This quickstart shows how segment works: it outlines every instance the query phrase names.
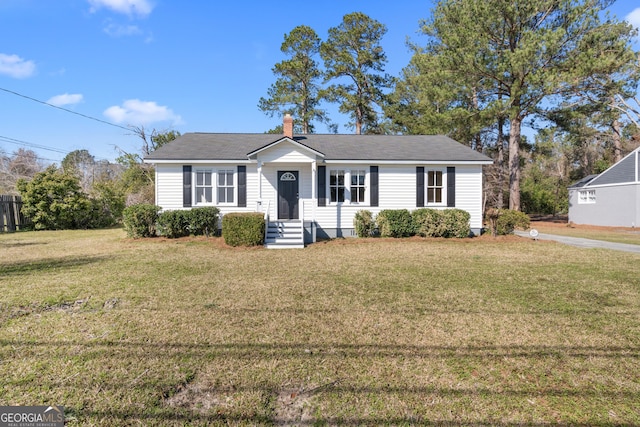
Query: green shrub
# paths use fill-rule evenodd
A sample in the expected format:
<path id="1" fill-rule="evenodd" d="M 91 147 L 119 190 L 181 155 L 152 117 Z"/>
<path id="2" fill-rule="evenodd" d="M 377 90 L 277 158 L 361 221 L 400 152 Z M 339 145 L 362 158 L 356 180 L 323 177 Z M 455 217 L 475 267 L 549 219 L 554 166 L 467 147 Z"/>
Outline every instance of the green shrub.
<path id="1" fill-rule="evenodd" d="M 374 235 L 376 224 L 372 212 L 368 210 L 360 210 L 355 213 L 354 219 L 354 225 L 356 233 L 358 237 L 370 237 Z"/>
<path id="2" fill-rule="evenodd" d="M 204 235 L 208 237 L 212 235 L 216 235 L 218 230 L 219 209 L 215 207 L 204 207 L 200 208 L 194 208 L 188 211 L 189 231 L 194 235 Z"/>
<path id="3" fill-rule="evenodd" d="M 380 211 L 376 218 L 376 219 L 381 237 L 408 237 L 415 234 L 415 229 L 410 212 L 405 209 L 399 209 L 397 210 L 384 210 Z"/>
<path id="4" fill-rule="evenodd" d="M 158 219 L 159 206 L 148 204 L 140 204 L 130 206 L 124 209 L 123 214 L 123 225 L 128 236 L 133 238 L 152 237 L 156 235 L 156 223 Z"/>
<path id="5" fill-rule="evenodd" d="M 158 216 L 157 223 L 157 228 L 160 235 L 169 238 L 177 238 L 187 236 L 189 235 L 189 211 L 177 210 L 169 210 L 163 212 Z"/>
<path id="6" fill-rule="evenodd" d="M 470 215 L 467 211 L 460 209 L 448 209 L 441 211 L 441 212 L 446 233 L 444 237 L 453 238 L 466 238 L 471 234 L 470 223 Z"/>
<path id="7" fill-rule="evenodd" d="M 442 211 L 428 208 L 421 208 L 412 212 L 412 216 L 416 233 L 417 234 L 423 237 L 444 237 L 446 234 L 446 230 Z"/>
<path id="8" fill-rule="evenodd" d="M 19 179 L 16 185 L 21 194 L 23 203 L 22 213 L 31 219 L 35 229 L 50 229 L 48 230 L 91 228 L 94 217 L 92 203 L 86 194 L 82 192 L 78 177 L 72 174 L 63 172 L 52 165 L 45 170 L 34 175 L 31 180 Z"/>
<path id="9" fill-rule="evenodd" d="M 227 245 L 234 246 L 255 246 L 264 244 L 265 226 L 265 221 L 262 213 L 230 213 L 222 216 L 222 234 Z"/>
<path id="10" fill-rule="evenodd" d="M 492 231 L 494 235 L 503 235 L 512 234 L 515 229 L 528 229 L 530 225 L 530 221 L 528 216 L 525 213 L 518 211 L 506 209 L 499 209 L 497 215 L 497 219 L 495 222 L 496 229 Z"/>

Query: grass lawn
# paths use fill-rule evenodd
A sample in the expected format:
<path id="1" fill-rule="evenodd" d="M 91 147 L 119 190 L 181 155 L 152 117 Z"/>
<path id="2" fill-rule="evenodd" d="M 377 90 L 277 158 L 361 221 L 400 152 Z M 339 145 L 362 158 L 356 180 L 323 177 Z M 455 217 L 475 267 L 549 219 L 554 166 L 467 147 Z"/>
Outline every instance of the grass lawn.
<path id="1" fill-rule="evenodd" d="M 0 405 L 64 405 L 69 425 L 417 425 L 544 426 L 548 425 L 619 426 L 640 425 L 640 260 L 637 255 L 603 250 L 588 250 L 512 237 L 453 240 L 409 240 L 353 239 L 318 243 L 301 250 L 234 249 L 226 247 L 220 239 L 128 240 L 122 230 L 35 232 L 0 235 Z"/>

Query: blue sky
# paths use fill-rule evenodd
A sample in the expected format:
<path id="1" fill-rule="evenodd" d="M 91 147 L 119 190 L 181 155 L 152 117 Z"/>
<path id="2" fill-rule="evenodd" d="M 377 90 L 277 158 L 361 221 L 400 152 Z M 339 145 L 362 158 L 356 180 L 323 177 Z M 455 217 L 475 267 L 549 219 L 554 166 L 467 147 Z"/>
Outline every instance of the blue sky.
<path id="1" fill-rule="evenodd" d="M 411 58 L 406 43 L 407 37 L 419 42 L 419 21 L 429 16 L 433 2 L 412 0 L 367 0 L 309 2 L 162 0 L 0 0 L 0 150 L 9 154 L 21 147 L 34 149 L 46 162 L 59 162 L 70 150 L 85 149 L 98 158 L 112 160 L 119 154 L 115 147 L 136 153 L 141 142 L 126 129 L 131 125 L 160 130 L 174 129 L 182 132 L 236 132 L 261 133 L 280 124 L 281 117 L 270 118 L 257 109 L 257 102 L 275 80 L 270 68 L 285 58 L 279 50 L 285 34 L 298 25 L 309 25 L 325 40 L 328 28 L 339 25 L 344 14 L 360 11 L 385 24 L 388 30 L 382 43 L 388 58 L 387 72 L 396 77 Z M 634 0 L 616 2 L 610 11 L 619 18 L 640 26 L 640 8 Z M 340 124 L 339 133 L 351 133 L 345 125 L 347 118 L 330 108 L 332 120 Z M 72 114 L 37 102 L 32 99 L 51 103 L 79 114 Z M 316 131 L 327 132 L 321 124 Z"/>

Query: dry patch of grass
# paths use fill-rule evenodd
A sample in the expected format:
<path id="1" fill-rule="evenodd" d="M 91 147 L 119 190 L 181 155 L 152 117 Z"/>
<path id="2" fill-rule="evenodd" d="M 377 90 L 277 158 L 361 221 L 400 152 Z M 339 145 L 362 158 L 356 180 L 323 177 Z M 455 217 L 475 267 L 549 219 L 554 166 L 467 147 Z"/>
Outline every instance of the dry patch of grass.
<path id="1" fill-rule="evenodd" d="M 219 239 L 127 240 L 122 231 L 46 232 L 0 235 L 0 404 L 63 404 L 73 425 L 364 425 L 640 425 L 640 266 L 636 255 L 602 250 L 584 250 L 551 243 L 508 238 L 449 240 L 409 240 L 355 239 L 324 242 L 296 251 L 228 248 Z"/>

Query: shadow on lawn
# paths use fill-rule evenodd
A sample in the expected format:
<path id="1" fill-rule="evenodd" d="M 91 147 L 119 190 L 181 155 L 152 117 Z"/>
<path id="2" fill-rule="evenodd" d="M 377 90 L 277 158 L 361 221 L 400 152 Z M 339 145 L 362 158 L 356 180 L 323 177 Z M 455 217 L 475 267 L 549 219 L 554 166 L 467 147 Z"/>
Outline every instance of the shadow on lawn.
<path id="1" fill-rule="evenodd" d="M 52 258 L 39 259 L 36 261 L 27 261 L 4 263 L 0 264 L 0 271 L 3 276 L 16 276 L 24 274 L 29 274 L 54 270 L 68 269 L 86 265 L 103 261 L 111 257 L 99 256 L 88 256 L 86 257 L 74 257 Z"/>
<path id="2" fill-rule="evenodd" d="M 303 363 L 316 364 L 315 359 L 389 359 L 432 358 L 446 360 L 469 360 L 475 362 L 516 358 L 537 360 L 557 358 L 564 361 L 571 358 L 582 359 L 601 358 L 637 361 L 640 357 L 640 346 L 562 346 L 519 345 L 511 346 L 487 345 L 468 346 L 357 344 L 266 343 L 202 344 L 99 340 L 93 341 L 45 341 L 13 339 L 1 339 L 0 344 L 0 360 L 10 360 L 15 356 L 45 358 L 49 351 L 60 357 L 65 351 L 69 351 L 69 358 L 102 359 L 110 366 L 116 365 L 122 360 L 141 357 L 162 360 L 166 363 L 183 364 L 195 368 L 213 363 L 218 359 L 242 360 L 241 366 L 260 366 L 260 361 L 273 360 L 297 365 Z M 427 419 L 421 416 L 381 418 L 363 416 L 345 417 L 330 417 L 314 416 L 312 420 L 277 419 L 277 415 L 269 416 L 251 411 L 210 409 L 203 411 L 196 408 L 172 407 L 166 403 L 166 398 L 188 387 L 188 382 L 172 385 L 167 390 L 155 373 L 148 378 L 145 371 L 138 375 L 131 371 L 132 382 L 128 385 L 107 376 L 102 378 L 99 389 L 119 391 L 128 387 L 143 390 L 145 395 L 158 395 L 159 405 L 148 408 L 114 408 L 102 411 L 89 408 L 75 409 L 72 402 L 67 402 L 68 414 L 84 421 L 113 421 L 114 425 L 131 424 L 194 423 L 204 425 L 212 423 L 233 423 L 291 425 L 394 425 L 398 424 L 448 426 L 476 425 L 483 426 L 522 426 L 537 427 L 550 426 L 550 422 L 503 422 L 495 420 L 460 419 L 454 416 L 450 419 Z M 481 398 L 488 401 L 499 397 L 536 399 L 546 395 L 556 398 L 588 398 L 601 400 L 635 402 L 640 401 L 640 392 L 633 388 L 622 389 L 587 386 L 559 388 L 525 386 L 521 387 L 480 387 L 472 385 L 456 387 L 395 385 L 384 382 L 384 378 L 380 378 L 380 384 L 349 384 L 350 378 L 343 378 L 321 387 L 322 391 L 334 394 L 387 396 L 409 394 L 427 397 L 435 395 L 458 400 Z M 213 395 L 242 392 L 257 392 L 263 396 L 275 396 L 279 392 L 268 382 L 257 382 L 253 384 L 201 388 L 198 392 Z M 599 426 L 612 425 L 609 419 L 598 420 L 591 417 L 587 423 L 552 423 L 559 426 Z M 4 382 L 6 387 L 33 386 L 33 377 Z M 75 378 L 73 387 L 88 390 L 97 385 Z M 54 388 L 68 386 L 63 379 L 59 384 L 53 379 L 50 384 L 40 384 L 41 387 Z M 616 426 L 631 426 L 636 424 L 617 421 Z"/>
<path id="3" fill-rule="evenodd" d="M 86 347 L 92 349 L 95 357 L 114 356 L 120 357 L 128 349 L 134 353 L 137 349 L 149 355 L 152 350 L 158 350 L 158 355 L 169 356 L 173 353 L 177 356 L 209 359 L 213 357 L 230 357 L 238 359 L 254 359 L 258 356 L 285 358 L 302 356 L 306 358 L 383 357 L 399 357 L 440 358 L 447 357 L 470 358 L 506 358 L 576 357 L 583 358 L 595 357 L 606 358 L 619 358 L 640 359 L 640 346 L 613 346 L 609 347 L 589 346 L 563 346 L 517 345 L 503 346 L 489 345 L 467 346 L 412 345 L 358 344 L 278 343 L 238 343 L 216 344 L 162 343 L 126 341 L 91 341 L 87 342 L 19 340 L 0 339 L 0 347 L 9 347 L 13 348 L 28 347 L 44 348 L 48 347 L 71 348 Z"/>

